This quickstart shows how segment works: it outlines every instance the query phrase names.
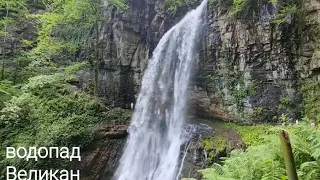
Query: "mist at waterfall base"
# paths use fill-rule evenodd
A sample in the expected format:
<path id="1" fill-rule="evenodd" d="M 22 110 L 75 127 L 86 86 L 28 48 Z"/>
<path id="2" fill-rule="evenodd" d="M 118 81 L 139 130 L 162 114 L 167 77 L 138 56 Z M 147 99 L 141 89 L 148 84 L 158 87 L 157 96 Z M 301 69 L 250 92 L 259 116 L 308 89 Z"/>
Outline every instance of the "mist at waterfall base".
<path id="1" fill-rule="evenodd" d="M 191 71 L 195 58 L 195 51 L 203 22 L 203 16 L 208 0 L 204 0 L 196 9 L 191 11 L 177 24 L 168 31 L 161 39 L 153 53 L 153 57 L 149 61 L 149 63 L 142 80 L 142 86 L 137 101 L 134 114 L 129 129 L 129 135 L 124 152 L 119 165 L 113 178 L 115 180 L 177 180 L 182 169 L 183 157 L 180 150 L 190 137 L 186 131 L 189 128 L 184 128 L 186 116 L 187 92 Z"/>

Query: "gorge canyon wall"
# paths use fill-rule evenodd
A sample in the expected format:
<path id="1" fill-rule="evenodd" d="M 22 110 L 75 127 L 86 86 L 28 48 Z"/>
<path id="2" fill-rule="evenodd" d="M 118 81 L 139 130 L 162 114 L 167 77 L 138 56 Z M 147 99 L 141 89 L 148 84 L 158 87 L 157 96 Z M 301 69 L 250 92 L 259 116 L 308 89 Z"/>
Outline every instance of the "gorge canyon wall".
<path id="1" fill-rule="evenodd" d="M 297 17 L 293 14 L 285 14 L 281 22 L 275 22 L 276 16 L 283 16 L 280 5 L 259 1 L 251 3 L 247 13 L 235 15 L 231 8 L 233 1 L 211 1 L 208 6 L 206 27 L 203 33 L 203 37 L 200 41 L 201 47 L 198 51 L 197 59 L 190 88 L 190 108 L 194 115 L 204 117 L 213 117 L 221 119 L 251 123 L 266 122 L 276 122 L 283 114 L 290 119 L 295 120 L 301 117 L 303 94 L 301 86 L 306 79 L 313 79 L 318 76 L 317 41 L 316 34 L 309 29 L 317 29 L 319 18 L 319 2 L 315 0 L 301 1 L 291 6 L 300 6 L 304 9 Z M 135 101 L 136 96 L 140 88 L 140 82 L 150 56 L 161 36 L 189 10 L 197 5 L 198 1 L 187 1 L 177 7 L 172 11 L 168 11 L 168 4 L 161 0 L 141 0 L 137 1 L 128 1 L 129 9 L 124 12 L 119 12 L 113 7 L 107 5 L 105 11 L 106 23 L 101 23 L 99 41 L 103 47 L 101 50 L 103 55 L 100 61 L 99 79 L 99 97 L 107 103 L 126 108 L 130 108 L 130 103 Z"/>
<path id="2" fill-rule="evenodd" d="M 293 121 L 299 119 L 306 114 L 311 116 L 318 113 L 315 107 L 319 106 L 320 95 L 317 91 L 320 87 L 320 50 L 319 45 L 320 0 L 292 0 L 287 5 L 292 11 L 286 11 L 278 4 L 273 4 L 266 0 L 248 0 L 250 5 L 241 12 L 235 12 L 231 0 L 211 0 L 207 7 L 206 22 L 202 37 L 198 42 L 200 46 L 198 50 L 190 86 L 189 102 L 190 114 L 195 116 L 249 124 L 268 122 L 277 122 L 288 119 Z M 185 0 L 178 4 L 168 3 L 176 0 L 127 0 L 128 9 L 122 12 L 106 2 L 103 7 L 104 18 L 99 24 L 99 32 L 98 41 L 100 54 L 99 65 L 99 97 L 105 104 L 116 107 L 129 108 L 134 103 L 140 89 L 142 76 L 154 49 L 163 34 L 175 24 L 191 9 L 199 4 L 200 0 Z M 85 179 L 101 179 L 111 176 L 117 165 L 124 145 L 126 134 L 126 127 L 102 128 L 102 134 L 110 131 L 116 136 L 102 135 L 84 154 L 84 162 L 79 165 Z M 15 36 L 19 39 L 36 35 L 29 27 L 34 23 L 27 22 L 16 28 Z M 190 155 L 201 150 L 199 157 L 198 168 L 205 168 L 203 161 L 204 157 L 202 144 L 197 141 L 192 143 Z M 79 80 L 83 88 L 94 81 L 94 72 L 88 71 L 85 75 L 80 75 Z M 14 43 L 1 41 L 0 48 L 12 49 L 18 42 Z M 194 170 L 194 158 L 187 156 L 188 164 L 193 164 L 190 169 Z M 10 55 L 10 51 L 4 52 L 0 51 L 0 55 Z"/>

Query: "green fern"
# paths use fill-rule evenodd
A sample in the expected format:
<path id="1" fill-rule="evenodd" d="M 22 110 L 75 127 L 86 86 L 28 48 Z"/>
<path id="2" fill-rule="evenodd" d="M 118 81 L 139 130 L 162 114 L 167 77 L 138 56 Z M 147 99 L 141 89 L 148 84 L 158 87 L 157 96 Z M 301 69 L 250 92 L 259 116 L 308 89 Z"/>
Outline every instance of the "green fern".
<path id="1" fill-rule="evenodd" d="M 282 126 L 271 127 L 267 130 L 259 131 L 265 134 L 260 134 L 259 143 L 258 144 L 254 143 L 244 151 L 240 150 L 235 150 L 231 152 L 230 156 L 225 159 L 222 165 L 216 164 L 207 169 L 200 171 L 205 180 L 221 180 L 226 179 L 249 180 L 284 180 L 288 179 L 284 164 L 283 155 L 280 146 L 279 137 L 278 135 L 281 130 L 285 130 L 289 132 L 292 143 L 296 165 L 300 179 L 307 180 L 311 180 L 320 179 L 320 131 L 315 127 L 310 127 L 310 125 L 304 124 L 291 126 L 286 127 Z M 266 127 L 262 127 L 263 130 Z"/>
<path id="2" fill-rule="evenodd" d="M 307 180 L 311 180 L 320 179 L 320 166 L 319 162 L 313 161 L 311 162 L 307 162 L 303 163 L 300 167 L 301 174 L 302 174 L 300 178 L 301 179 Z"/>

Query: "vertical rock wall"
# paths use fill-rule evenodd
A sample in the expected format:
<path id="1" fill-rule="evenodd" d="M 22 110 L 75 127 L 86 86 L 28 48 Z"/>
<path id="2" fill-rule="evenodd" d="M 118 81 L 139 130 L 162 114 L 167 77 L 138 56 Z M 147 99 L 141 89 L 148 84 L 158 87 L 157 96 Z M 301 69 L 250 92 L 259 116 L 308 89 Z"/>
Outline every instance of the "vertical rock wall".
<path id="1" fill-rule="evenodd" d="M 208 15 L 208 23 L 206 31 L 206 35 L 198 64 L 198 77 L 203 80 L 202 84 L 199 84 L 198 93 L 194 93 L 194 97 L 193 105 L 198 107 L 200 115 L 209 116 L 216 116 L 222 119 L 230 119 L 238 121 L 276 121 L 281 114 L 285 114 L 289 117 L 294 118 L 299 118 L 300 114 L 300 110 L 301 96 L 299 92 L 298 79 L 295 64 L 299 55 L 299 35 L 296 30 L 297 22 L 293 19 L 283 25 L 277 25 L 272 22 L 272 17 L 276 16 L 278 12 L 278 7 L 269 3 L 262 6 L 254 7 L 260 9 L 260 14 L 256 15 L 254 20 L 244 17 L 238 18 L 233 15 L 223 7 L 222 8 L 219 2 L 209 8 Z"/>
<path id="2" fill-rule="evenodd" d="M 135 101 L 136 96 L 140 88 L 140 82 L 148 60 L 156 42 L 161 36 L 161 29 L 163 29 L 163 19 L 161 15 L 157 14 L 159 3 L 145 0 L 135 1 L 128 1 L 130 8 L 124 12 L 119 12 L 113 7 L 107 4 L 104 8 L 105 20 L 100 25 L 100 31 L 99 42 L 102 47 L 102 59 L 100 60 L 99 81 L 99 97 L 108 104 L 129 108 L 131 103 Z"/>
<path id="3" fill-rule="evenodd" d="M 225 120 L 241 121 L 250 123 L 261 122 L 277 122 L 282 115 L 293 121 L 301 117 L 302 105 L 304 94 L 301 90 L 301 83 L 304 79 L 312 77 L 318 73 L 318 53 L 316 43 L 308 28 L 318 21 L 318 15 L 319 2 L 315 0 L 300 1 L 305 11 L 298 16 L 289 16 L 285 18 L 285 22 L 276 24 L 273 20 L 280 12 L 281 7 L 268 3 L 256 5 L 254 16 L 234 16 L 229 4 L 221 0 L 208 4 L 207 23 L 203 32 L 204 36 L 200 43 L 201 47 L 198 52 L 198 59 L 195 63 L 195 69 L 190 88 L 190 108 L 195 115 L 206 117 L 215 117 Z M 191 1 L 194 3 L 182 4 L 173 14 L 165 11 L 163 0 L 140 0 L 138 1 L 129 1 L 129 10 L 121 13 L 109 5 L 105 6 L 105 22 L 101 23 L 99 41 L 103 48 L 103 57 L 100 64 L 100 97 L 108 104 L 129 108 L 130 103 L 134 102 L 140 88 L 140 82 L 148 60 L 162 35 L 182 17 L 188 10 L 197 5 L 200 1 Z"/>

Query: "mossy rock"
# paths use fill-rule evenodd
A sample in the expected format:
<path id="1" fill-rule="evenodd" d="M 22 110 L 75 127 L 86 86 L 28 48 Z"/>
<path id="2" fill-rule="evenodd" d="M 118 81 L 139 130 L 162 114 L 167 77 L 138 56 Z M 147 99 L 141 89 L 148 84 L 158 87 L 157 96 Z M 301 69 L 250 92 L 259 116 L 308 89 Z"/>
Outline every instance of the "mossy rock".
<path id="1" fill-rule="evenodd" d="M 232 129 L 227 126 L 227 123 L 215 121 L 213 122 L 208 122 L 204 119 L 203 123 L 207 123 L 209 125 L 213 128 L 213 134 L 210 136 L 201 138 L 201 142 L 204 144 L 204 148 L 207 154 L 208 162 L 209 165 L 216 162 L 220 162 L 220 158 L 226 156 L 228 152 L 229 152 L 234 149 L 241 148 L 243 147 L 243 142 L 241 138 L 241 137 L 236 130 Z M 199 120 L 197 120 L 201 122 L 203 121 Z"/>

